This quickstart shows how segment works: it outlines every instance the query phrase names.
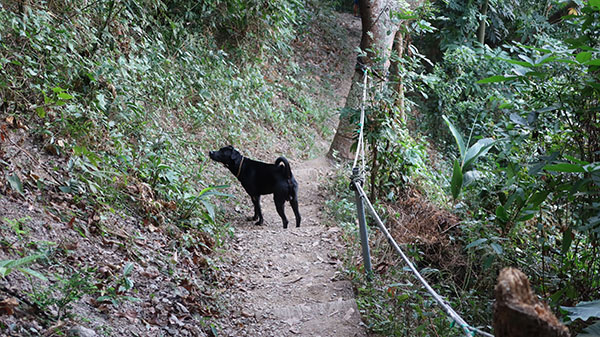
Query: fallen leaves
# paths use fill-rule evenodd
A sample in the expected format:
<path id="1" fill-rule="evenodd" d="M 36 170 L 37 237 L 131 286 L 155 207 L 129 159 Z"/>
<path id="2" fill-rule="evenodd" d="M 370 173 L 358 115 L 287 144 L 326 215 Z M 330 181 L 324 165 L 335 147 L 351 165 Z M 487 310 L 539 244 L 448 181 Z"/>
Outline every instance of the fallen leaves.
<path id="1" fill-rule="evenodd" d="M 132 323 L 136 321 L 138 315 L 137 311 L 133 310 L 127 310 L 129 311 L 122 312 L 118 312 L 115 314 L 117 317 L 121 317 L 125 318 L 130 322 Z"/>
<path id="2" fill-rule="evenodd" d="M 19 303 L 17 299 L 13 297 L 12 297 L 1 300 L 0 301 L 0 315 L 13 315 L 14 313 L 15 308 L 19 305 Z"/>

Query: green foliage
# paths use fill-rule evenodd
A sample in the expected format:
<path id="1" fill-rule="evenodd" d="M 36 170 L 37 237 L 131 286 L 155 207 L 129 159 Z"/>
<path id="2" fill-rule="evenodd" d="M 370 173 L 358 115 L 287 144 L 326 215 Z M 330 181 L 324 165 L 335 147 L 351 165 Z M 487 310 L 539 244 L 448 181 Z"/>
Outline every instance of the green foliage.
<path id="1" fill-rule="evenodd" d="M 13 260 L 4 260 L 0 261 L 0 277 L 5 278 L 13 271 L 16 270 L 20 272 L 37 278 L 41 280 L 47 281 L 47 279 L 44 275 L 39 272 L 24 266 L 31 263 L 45 256 L 41 254 L 37 254 L 24 257 L 19 259 Z"/>
<path id="2" fill-rule="evenodd" d="M 202 31 L 210 31 L 220 45 L 230 48 L 235 47 L 237 52 L 241 51 L 261 54 L 263 48 L 274 48 L 281 52 L 286 45 L 285 41 L 293 38 L 294 34 L 293 28 L 306 16 L 304 4 L 297 0 L 289 0 L 273 2 L 261 0 L 176 1 L 166 0 L 163 7 L 170 20 L 181 23 L 193 30 Z"/>
<path id="3" fill-rule="evenodd" d="M 132 217 L 143 223 L 161 224 L 160 231 L 175 238 L 175 245 L 199 248 L 208 255 L 213 244 L 232 231 L 220 218 L 215 199 L 229 196 L 220 192 L 224 186 L 211 186 L 211 171 L 207 172 L 207 151 L 227 143 L 268 148 L 274 141 L 289 140 L 290 146 L 310 153 L 316 144 L 315 133 L 327 133 L 328 126 L 323 122 L 331 117 L 329 107 L 315 102 L 302 69 L 291 53 L 291 45 L 309 21 L 317 19 L 319 9 L 313 2 L 248 0 L 224 1 L 90 1 L 75 0 L 37 3 L 3 2 L 0 8 L 0 114 L 10 116 L 27 126 L 37 150 L 44 151 L 42 165 L 54 174 L 50 182 L 41 177 L 34 185 L 26 172 L 2 172 L 10 189 L 27 198 L 45 199 L 49 196 L 72 201 L 80 211 L 69 224 L 83 236 L 97 235 L 96 231 L 79 230 L 80 215 L 98 214 L 100 219 L 97 225 L 103 235 L 109 235 L 103 211 Z M 95 269 L 82 267 L 78 270 L 66 267 L 30 295 L 30 299 L 45 313 L 59 313 L 57 319 L 71 314 L 71 306 L 85 296 L 91 296 L 99 303 L 119 304 L 125 301 L 137 301 L 137 288 L 133 281 L 133 264 L 124 264 L 120 275 L 103 279 L 94 278 Z M 42 277 L 24 265 L 28 260 L 3 260 L 0 270 L 4 276 L 16 271 Z M 32 232 L 23 220 L 5 220 L 20 239 Z M 218 269 L 218 264 L 207 257 L 208 268 Z"/>
<path id="4" fill-rule="evenodd" d="M 3 222 L 7 223 L 15 234 L 20 239 L 29 234 L 30 230 L 27 225 L 27 224 L 31 219 L 29 216 L 21 218 L 16 219 L 2 218 Z"/>
<path id="5" fill-rule="evenodd" d="M 494 144 L 494 141 L 490 138 L 479 139 L 476 143 L 469 147 L 470 139 L 465 143 L 461 135 L 451 122 L 450 122 L 446 116 L 441 116 L 447 124 L 451 132 L 455 139 L 459 149 L 460 155 L 460 160 L 454 160 L 453 173 L 451 180 L 451 189 L 453 198 L 456 200 L 460 192 L 463 185 L 469 183 L 479 175 L 479 172 L 475 170 L 471 170 L 473 163 L 480 157 L 485 155 L 491 148 Z M 465 182 L 464 176 L 470 177 L 469 181 Z"/>
<path id="6" fill-rule="evenodd" d="M 446 131 L 447 125 L 441 116 L 446 116 L 460 135 L 470 135 L 475 139 L 487 137 L 493 132 L 494 126 L 491 122 L 498 114 L 497 109 L 501 107 L 506 103 L 503 88 L 488 88 L 475 83 L 482 78 L 508 69 L 509 67 L 496 59 L 481 57 L 485 53 L 495 54 L 506 56 L 504 51 L 491 51 L 486 48 L 472 48 L 468 46 L 463 46 L 447 51 L 444 55 L 443 61 L 436 64 L 431 73 L 422 77 L 425 84 L 424 92 L 427 98 L 422 107 L 426 110 L 418 119 L 421 130 L 431 135 L 434 141 L 447 149 L 449 142 L 456 142 L 449 137 Z"/>
<path id="7" fill-rule="evenodd" d="M 436 15 L 432 24 L 439 30 L 439 34 L 431 39 L 435 39 L 441 50 L 452 49 L 465 45 L 472 46 L 477 40 L 477 36 L 482 19 L 486 22 L 484 43 L 497 46 L 509 41 L 516 40 L 526 41 L 535 38 L 536 34 L 547 32 L 554 33 L 556 28 L 546 21 L 549 10 L 560 6 L 549 7 L 549 3 L 520 1 L 516 0 L 479 0 L 475 1 L 455 0 L 447 1 L 433 1 L 432 9 Z M 486 5 L 488 10 L 484 13 Z"/>
<path id="8" fill-rule="evenodd" d="M 429 70 L 402 59 L 408 92 L 422 93 L 423 102 L 409 93 L 410 101 L 421 104 L 414 116 L 420 131 L 428 135 L 441 151 L 449 154 L 451 142 L 457 144 L 459 156 L 446 155 L 449 161 L 438 166 L 453 174 L 450 181 L 428 178 L 439 186 L 449 187 L 455 200 L 463 192 L 460 202 L 454 204 L 456 212 L 464 219 L 459 237 L 451 237 L 463 243 L 468 263 L 463 284 L 455 284 L 457 297 L 472 298 L 474 303 L 485 303 L 495 284 L 497 272 L 506 265 L 517 265 L 529 275 L 538 293 L 550 295 L 548 299 L 553 307 L 594 299 L 600 284 L 599 213 L 600 178 L 598 170 L 600 160 L 599 91 L 598 73 L 600 69 L 600 7 L 594 2 L 566 2 L 547 4 L 510 1 L 440 2 L 435 2 L 429 9 L 445 16 L 436 18 L 431 23 L 440 32 L 430 37 L 414 37 L 423 53 L 435 63 Z M 418 151 L 417 161 L 410 161 L 408 152 L 419 147 L 420 137 L 408 138 L 399 119 L 398 104 L 386 86 L 371 94 L 365 127 L 372 155 L 370 162 L 372 199 L 388 194 L 390 200 L 409 183 L 423 183 L 413 178 L 420 175 L 415 167 L 428 167 L 427 155 Z M 369 288 L 360 303 L 373 323 L 372 328 L 388 336 L 406 329 L 407 325 L 394 323 L 403 315 L 397 311 L 407 300 L 384 305 Z M 482 323 L 491 321 L 491 313 L 480 306 L 465 307 L 465 314 Z M 482 18 L 488 22 L 485 42 L 493 47 L 473 43 Z M 481 12 L 484 4 L 489 4 L 490 12 L 484 17 Z M 445 52 L 437 55 L 437 45 Z M 416 57 L 423 58 L 414 47 Z M 347 112 L 356 116 L 358 111 Z"/>
<path id="9" fill-rule="evenodd" d="M 24 192 L 23 185 L 18 175 L 14 174 L 9 175 L 7 171 L 6 175 L 6 179 L 9 183 L 12 189 L 18 192 L 18 193 L 23 194 Z"/>
<path id="10" fill-rule="evenodd" d="M 473 272 L 478 271 L 478 282 L 464 284 L 487 293 L 494 284 L 497 270 L 507 264 L 520 266 L 532 279 L 532 283 L 540 293 L 552 294 L 549 299 L 552 306 L 594 299 L 595 290 L 600 284 L 600 272 L 598 242 L 600 180 L 598 174 L 599 148 L 598 102 L 600 98 L 598 75 L 600 9 L 592 3 L 583 3 L 575 10 L 581 14 L 566 16 L 561 23 L 536 22 L 538 35 L 531 35 L 532 26 L 521 19 L 527 15 L 546 21 L 545 17 L 530 15 L 537 5 L 527 5 L 509 30 L 507 37 L 520 37 L 520 41 L 493 50 L 488 47 L 474 48 L 458 39 L 445 45 L 454 44 L 424 79 L 428 89 L 421 120 L 437 144 L 448 147 L 448 135 L 440 134 L 440 116 L 445 120 L 459 149 L 460 157 L 454 160 L 450 187 L 454 196 L 458 196 L 465 176 L 468 148 L 462 136 L 470 133 L 474 139 L 493 138 L 495 146 L 486 155 L 486 160 L 470 163 L 477 173 L 455 210 L 469 221 L 460 227 Z M 478 154 L 481 149 L 474 149 L 471 154 Z"/>
<path id="11" fill-rule="evenodd" d="M 586 321 L 591 317 L 600 318 L 600 301 L 594 301 L 590 302 L 582 302 L 578 303 L 575 307 L 567 307 L 563 306 L 560 308 L 568 312 L 568 317 L 572 320 L 580 319 Z"/>
<path id="12" fill-rule="evenodd" d="M 281 133 L 290 135 L 287 127 L 316 123 L 320 125 L 327 117 L 327 110 L 298 95 L 305 85 L 291 74 L 281 80 L 293 83 L 285 86 L 275 81 L 267 65 L 263 66 L 259 61 L 286 66 L 274 53 L 285 53 L 298 25 L 309 20 L 310 14 L 305 4 L 297 1 L 280 1 L 274 4 L 254 0 L 186 2 L 136 0 L 127 2 L 107 1 L 90 4 L 76 0 L 63 7 L 4 6 L 0 11 L 0 31 L 4 42 L 0 46 L 0 89 L 1 105 L 30 125 L 48 152 L 70 158 L 66 169 L 71 176 L 58 187 L 62 192 L 112 208 L 130 208 L 155 222 L 168 221 L 214 230 L 214 192 L 201 194 L 212 188 L 204 181 L 205 149 L 247 138 L 246 134 L 255 135 L 248 142 L 260 140 L 261 127 L 271 125 Z M 6 173 L 10 186 L 19 193 L 26 193 L 18 175 Z M 279 108 L 280 97 L 289 97 L 301 103 L 298 108 Z M 311 134 L 296 138 L 303 148 Z M 217 46 L 230 46 L 224 51 Z"/>
<path id="13" fill-rule="evenodd" d="M 71 304 L 77 301 L 86 295 L 94 294 L 97 290 L 93 276 L 97 268 L 82 268 L 73 272 L 69 277 L 62 277 L 59 275 L 55 275 L 57 281 L 47 288 L 38 289 L 33 286 L 32 293 L 28 295 L 32 301 L 38 308 L 44 312 L 50 312 L 50 309 L 55 309 L 58 314 L 56 318 L 58 320 L 65 316 L 70 314 Z M 74 269 L 69 267 L 69 270 Z"/>
<path id="14" fill-rule="evenodd" d="M 137 302 L 141 299 L 125 294 L 134 287 L 134 283 L 130 276 L 133 271 L 134 264 L 130 262 L 124 266 L 121 276 L 112 280 L 109 279 L 107 284 L 104 284 L 99 290 L 100 296 L 96 298 L 96 302 L 108 302 L 117 305 L 123 301 L 130 301 Z"/>
<path id="15" fill-rule="evenodd" d="M 584 329 L 583 333 L 579 334 L 578 337 L 592 337 L 600 335 L 600 322 L 596 322 L 596 323 Z"/>

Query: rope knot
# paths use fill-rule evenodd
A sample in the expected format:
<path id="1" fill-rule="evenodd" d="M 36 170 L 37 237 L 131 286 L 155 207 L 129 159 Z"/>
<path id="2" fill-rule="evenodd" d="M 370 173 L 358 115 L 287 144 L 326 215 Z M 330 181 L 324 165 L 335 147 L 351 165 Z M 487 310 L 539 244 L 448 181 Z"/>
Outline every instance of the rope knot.
<path id="1" fill-rule="evenodd" d="M 363 172 L 360 171 L 358 167 L 354 167 L 352 171 L 352 176 L 351 174 L 350 181 L 351 181 L 350 186 L 349 186 L 352 191 L 356 190 L 355 184 L 357 183 L 361 186 L 363 186 L 364 180 Z"/>

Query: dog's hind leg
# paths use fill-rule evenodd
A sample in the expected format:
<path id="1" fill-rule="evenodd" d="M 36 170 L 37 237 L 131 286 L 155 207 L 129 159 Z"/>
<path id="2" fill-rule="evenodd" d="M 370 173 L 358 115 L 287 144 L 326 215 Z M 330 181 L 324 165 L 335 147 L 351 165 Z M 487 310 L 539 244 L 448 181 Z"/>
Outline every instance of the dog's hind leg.
<path id="1" fill-rule="evenodd" d="M 296 227 L 300 227 L 301 217 L 298 207 L 298 202 L 296 197 L 295 197 L 289 201 L 295 215 L 296 223 Z"/>
<path id="2" fill-rule="evenodd" d="M 283 223 L 283 228 L 286 229 L 288 225 L 288 221 L 285 214 L 284 207 L 285 202 L 285 198 L 276 196 L 274 196 L 274 200 L 277 211 L 281 218 Z"/>
<path id="3" fill-rule="evenodd" d="M 263 218 L 260 205 L 260 195 L 256 196 L 251 196 L 251 198 L 254 208 L 254 213 L 253 217 L 249 218 L 247 219 L 251 221 L 259 220 L 254 224 L 257 225 L 262 225 L 263 221 Z"/>

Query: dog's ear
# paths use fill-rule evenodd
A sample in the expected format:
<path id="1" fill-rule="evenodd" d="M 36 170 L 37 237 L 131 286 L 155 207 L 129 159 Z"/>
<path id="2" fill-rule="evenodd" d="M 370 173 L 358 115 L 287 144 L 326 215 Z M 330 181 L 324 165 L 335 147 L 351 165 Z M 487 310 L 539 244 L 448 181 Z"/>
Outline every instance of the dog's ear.
<path id="1" fill-rule="evenodd" d="M 231 146 L 230 147 L 230 158 L 234 161 L 241 158 L 242 157 L 240 153 Z"/>

